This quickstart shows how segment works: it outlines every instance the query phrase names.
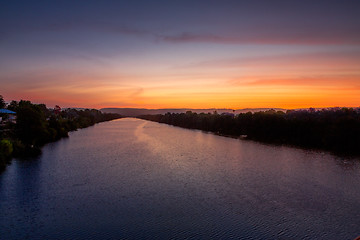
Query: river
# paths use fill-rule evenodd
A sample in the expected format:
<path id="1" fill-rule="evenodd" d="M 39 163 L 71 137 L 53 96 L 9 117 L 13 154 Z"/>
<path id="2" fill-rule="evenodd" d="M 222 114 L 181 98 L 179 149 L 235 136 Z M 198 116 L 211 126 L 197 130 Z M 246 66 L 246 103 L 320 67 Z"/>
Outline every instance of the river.
<path id="1" fill-rule="evenodd" d="M 0 239 L 192 239 L 355 239 L 360 233 L 360 159 L 337 157 L 328 153 L 305 150 L 283 146 L 276 146 L 218 136 L 200 131 L 187 129 L 131 118 L 102 123 L 71 133 L 69 138 L 45 145 L 42 155 L 30 161 L 15 160 L 0 176 Z"/>

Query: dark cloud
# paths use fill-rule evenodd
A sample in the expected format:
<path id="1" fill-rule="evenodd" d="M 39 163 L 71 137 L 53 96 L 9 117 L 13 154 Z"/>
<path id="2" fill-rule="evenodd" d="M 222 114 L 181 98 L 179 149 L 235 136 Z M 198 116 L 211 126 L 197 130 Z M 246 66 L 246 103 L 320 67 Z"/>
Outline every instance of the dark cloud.
<path id="1" fill-rule="evenodd" d="M 360 1 L 349 0 L 339 1 L 332 0 L 322 1 L 288 1 L 282 0 L 267 1 L 263 0 L 241 1 L 228 0 L 224 1 L 145 1 L 138 0 L 133 1 L 47 1 L 34 3 L 27 1 L 4 1 L 0 10 L 0 40 L 6 35 L 34 32 L 45 31 L 65 32 L 74 31 L 84 32 L 84 38 L 88 36 L 86 32 L 98 32 L 114 34 L 122 34 L 140 37 L 154 37 L 159 40 L 167 42 L 180 43 L 256 44 L 360 44 L 360 17 L 359 13 Z M 66 33 L 63 38 L 71 38 L 73 33 Z"/>
<path id="2" fill-rule="evenodd" d="M 238 35 L 230 34 L 233 36 L 210 34 L 182 33 L 170 35 L 161 35 L 157 37 L 163 41 L 175 43 L 205 43 L 228 44 L 300 44 L 308 45 L 329 44 L 347 44 L 360 45 L 360 31 L 356 31 L 344 29 L 337 29 L 339 30 L 317 31 L 316 30 L 303 32 L 304 31 L 293 32 L 284 30 L 280 32 L 266 32 L 248 31 Z"/>

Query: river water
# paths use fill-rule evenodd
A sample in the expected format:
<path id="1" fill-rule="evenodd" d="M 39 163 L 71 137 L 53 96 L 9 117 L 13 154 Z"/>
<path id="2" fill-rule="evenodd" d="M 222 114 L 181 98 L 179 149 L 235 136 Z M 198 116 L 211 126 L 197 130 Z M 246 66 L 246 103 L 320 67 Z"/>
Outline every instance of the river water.
<path id="1" fill-rule="evenodd" d="M 190 130 L 137 119 L 125 118 L 119 120 L 103 123 L 71 133 L 69 138 L 46 145 L 41 156 L 31 161 L 14 161 L 0 176 L 0 239 L 215 239 L 353 239 L 360 235 L 360 159 L 340 158 L 326 153 L 279 146 L 266 145 L 254 142 L 223 137 L 195 130 Z"/>

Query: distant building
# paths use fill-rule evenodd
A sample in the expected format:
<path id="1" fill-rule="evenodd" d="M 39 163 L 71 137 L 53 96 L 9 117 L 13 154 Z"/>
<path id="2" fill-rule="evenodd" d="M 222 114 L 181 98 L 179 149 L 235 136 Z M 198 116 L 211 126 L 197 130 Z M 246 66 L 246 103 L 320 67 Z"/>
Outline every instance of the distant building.
<path id="1" fill-rule="evenodd" d="M 220 115 L 226 116 L 229 116 L 233 117 L 236 115 L 233 113 L 225 112 Z"/>
<path id="2" fill-rule="evenodd" d="M 1 114 L 0 118 L 0 122 L 4 121 L 15 122 L 16 122 L 16 112 L 6 109 L 0 109 L 0 114 Z M 5 115 L 7 115 L 7 119 L 5 120 L 3 120 Z"/>

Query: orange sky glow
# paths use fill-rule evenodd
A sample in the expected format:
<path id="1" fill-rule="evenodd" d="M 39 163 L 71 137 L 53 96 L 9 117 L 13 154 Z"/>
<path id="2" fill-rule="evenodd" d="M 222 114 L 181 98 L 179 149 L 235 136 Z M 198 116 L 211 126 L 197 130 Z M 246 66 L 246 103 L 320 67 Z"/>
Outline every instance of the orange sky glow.
<path id="1" fill-rule="evenodd" d="M 24 99 L 39 103 L 44 103 L 49 106 L 97 108 L 112 107 L 157 108 L 228 108 L 232 109 L 269 107 L 290 109 L 316 107 L 360 107 L 360 31 L 353 31 L 360 28 L 359 14 L 349 6 L 336 3 L 328 3 L 326 10 L 322 4 L 314 4 L 313 9 L 321 9 L 322 15 L 309 13 L 306 4 L 299 3 L 291 5 L 267 6 L 268 13 L 264 15 L 261 8 L 248 2 L 240 7 L 223 5 L 220 12 L 216 4 L 204 9 L 201 4 L 179 6 L 163 5 L 168 12 L 149 7 L 143 9 L 131 4 L 121 8 L 103 6 L 106 12 L 103 20 L 88 21 L 89 16 L 96 15 L 99 6 L 90 6 L 84 10 L 75 4 L 68 8 L 60 9 L 50 4 L 43 7 L 45 12 L 35 6 L 8 6 L 0 15 L 0 28 L 4 36 L 0 39 L 0 93 L 7 101 Z M 197 15 L 200 8 L 204 10 L 202 16 Z M 54 17 L 51 13 L 55 8 L 58 15 Z M 137 15 L 126 14 L 132 9 Z"/>

